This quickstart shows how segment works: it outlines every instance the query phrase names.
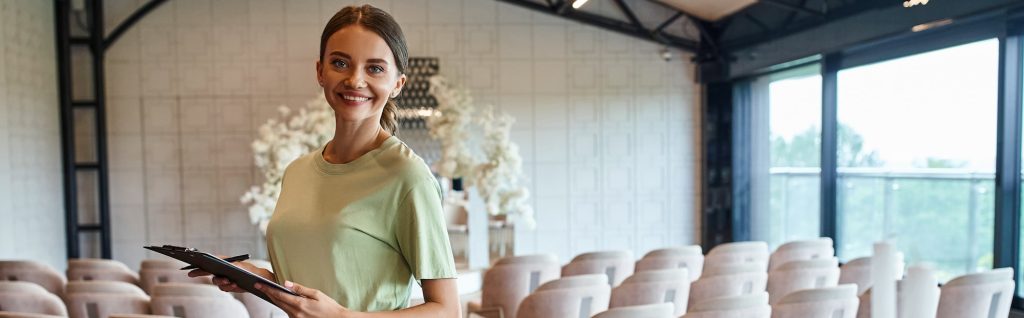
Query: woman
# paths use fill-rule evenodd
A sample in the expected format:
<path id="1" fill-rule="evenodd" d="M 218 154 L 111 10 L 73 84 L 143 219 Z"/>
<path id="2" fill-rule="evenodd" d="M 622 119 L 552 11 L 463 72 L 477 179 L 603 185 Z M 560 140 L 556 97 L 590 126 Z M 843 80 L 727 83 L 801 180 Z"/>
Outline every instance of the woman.
<path id="1" fill-rule="evenodd" d="M 281 195 L 267 229 L 267 244 L 274 272 L 243 263 L 237 263 L 249 271 L 278 282 L 302 295 L 298 297 L 263 286 L 257 286 L 292 317 L 459 317 L 459 309 L 455 278 L 456 273 L 442 213 L 440 187 L 424 162 L 396 137 L 396 106 L 391 99 L 396 97 L 406 81 L 404 71 L 408 63 L 408 53 L 401 29 L 392 17 L 380 9 L 366 5 L 342 9 L 328 22 L 321 37 L 320 58 L 316 63 L 317 78 L 336 117 L 336 134 L 325 146 L 294 161 L 285 171 Z M 425 304 L 405 309 L 409 296 L 410 278 L 422 283 Z M 215 278 L 214 282 L 224 291 L 245 292 L 225 278 Z M 190 276 L 207 274 L 195 271 Z"/>

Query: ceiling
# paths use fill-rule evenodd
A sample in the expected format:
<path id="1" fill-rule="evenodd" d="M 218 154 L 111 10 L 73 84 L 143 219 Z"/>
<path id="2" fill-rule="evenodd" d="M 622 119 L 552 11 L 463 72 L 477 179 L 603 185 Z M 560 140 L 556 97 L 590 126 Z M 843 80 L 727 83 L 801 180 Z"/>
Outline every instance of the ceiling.
<path id="1" fill-rule="evenodd" d="M 691 52 L 707 55 L 720 56 L 724 53 L 748 47 L 866 11 L 901 4 L 894 0 L 589 0 L 579 9 L 572 9 L 570 0 L 498 0 L 629 35 L 646 39 Z"/>

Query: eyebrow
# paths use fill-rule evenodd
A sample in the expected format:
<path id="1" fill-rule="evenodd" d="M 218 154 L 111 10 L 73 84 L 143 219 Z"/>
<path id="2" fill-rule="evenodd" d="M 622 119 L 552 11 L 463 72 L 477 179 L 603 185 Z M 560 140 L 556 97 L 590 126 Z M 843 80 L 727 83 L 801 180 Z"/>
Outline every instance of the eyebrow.
<path id="1" fill-rule="evenodd" d="M 346 59 L 352 60 L 351 56 L 345 53 L 338 51 L 334 51 L 329 54 L 332 55 L 336 55 L 342 57 Z M 376 63 L 383 64 L 387 65 L 388 63 L 386 60 L 378 58 L 371 58 L 371 59 L 366 60 L 371 63 Z"/>

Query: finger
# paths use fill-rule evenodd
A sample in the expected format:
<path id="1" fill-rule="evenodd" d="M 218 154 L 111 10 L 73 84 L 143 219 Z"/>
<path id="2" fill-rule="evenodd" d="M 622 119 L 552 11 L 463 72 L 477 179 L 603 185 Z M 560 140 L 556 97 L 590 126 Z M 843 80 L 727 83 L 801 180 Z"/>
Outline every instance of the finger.
<path id="1" fill-rule="evenodd" d="M 303 299 L 302 297 L 292 295 L 287 293 L 260 283 L 256 283 L 254 287 L 262 292 L 272 299 L 274 303 L 283 309 L 287 309 L 283 307 L 295 308 L 300 306 Z"/>
<path id="2" fill-rule="evenodd" d="M 307 298 L 313 299 L 317 299 L 317 297 L 319 290 L 314 289 L 306 287 L 296 283 L 290 281 L 286 281 L 284 286 L 290 289 L 300 295 Z"/>
<path id="3" fill-rule="evenodd" d="M 211 275 L 211 274 L 205 271 L 198 269 L 197 269 L 189 272 L 188 275 L 190 277 L 194 277 L 207 276 Z"/>

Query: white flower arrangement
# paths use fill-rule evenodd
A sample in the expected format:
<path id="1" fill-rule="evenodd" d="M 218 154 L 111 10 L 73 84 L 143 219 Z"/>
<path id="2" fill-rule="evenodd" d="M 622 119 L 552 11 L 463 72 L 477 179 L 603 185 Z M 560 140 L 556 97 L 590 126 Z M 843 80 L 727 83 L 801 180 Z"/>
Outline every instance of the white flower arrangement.
<path id="1" fill-rule="evenodd" d="M 470 187 L 476 161 L 467 144 L 470 136 L 469 127 L 472 121 L 471 117 L 473 112 L 472 97 L 467 91 L 449 83 L 443 76 L 433 76 L 429 78 L 430 86 L 429 92 L 437 101 L 437 110 L 431 117 L 427 118 L 427 126 L 429 130 L 430 136 L 441 141 L 441 157 L 436 162 L 434 168 L 438 175 L 452 179 L 463 178 L 465 186 Z"/>
<path id="2" fill-rule="evenodd" d="M 487 212 L 492 215 L 506 214 L 510 223 L 523 225 L 529 229 L 534 229 L 536 225 L 533 215 L 533 208 L 528 204 L 529 190 L 525 187 L 519 184 L 519 179 L 522 174 L 522 160 L 519 154 L 518 145 L 510 141 L 510 129 L 515 120 L 509 115 L 496 110 L 491 106 L 487 106 L 476 121 L 484 129 L 484 140 L 482 146 L 486 159 L 476 167 L 476 186 L 485 203 Z"/>
<path id="3" fill-rule="evenodd" d="M 529 191 L 519 184 L 522 162 L 517 145 L 509 141 L 509 133 L 514 120 L 511 116 L 495 111 L 492 106 L 486 107 L 476 120 L 471 120 L 474 114 L 473 101 L 468 91 L 450 83 L 442 76 L 432 76 L 430 80 L 430 92 L 438 102 L 437 112 L 427 121 L 431 136 L 442 141 L 442 156 L 435 164 L 435 169 L 439 175 L 450 178 L 462 178 L 466 187 L 476 185 L 485 203 L 487 212 L 492 215 L 507 214 L 509 222 L 520 223 L 531 229 L 535 227 L 532 208 L 528 205 Z M 470 127 L 474 123 L 484 130 L 484 139 L 481 143 L 484 160 L 477 160 L 468 145 L 471 140 Z M 465 201 L 452 201 L 451 204 L 465 205 Z"/>
<path id="4" fill-rule="evenodd" d="M 273 213 L 280 194 L 283 175 L 287 167 L 293 160 L 322 146 L 333 137 L 335 126 L 335 119 L 333 111 L 321 93 L 317 98 L 310 100 L 305 107 L 293 113 L 290 109 L 284 106 L 279 106 L 280 120 L 272 118 L 258 128 L 259 137 L 251 144 L 256 165 L 261 171 L 264 178 L 262 185 L 254 186 L 241 197 L 241 202 L 249 206 L 248 210 L 251 222 L 258 225 L 261 232 L 265 235 L 267 223 Z"/>

